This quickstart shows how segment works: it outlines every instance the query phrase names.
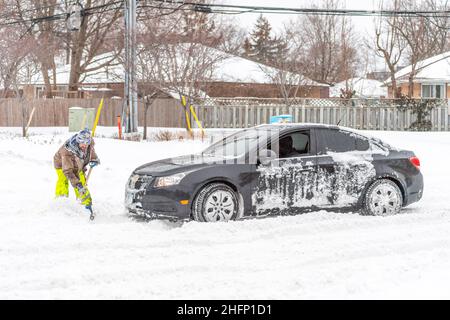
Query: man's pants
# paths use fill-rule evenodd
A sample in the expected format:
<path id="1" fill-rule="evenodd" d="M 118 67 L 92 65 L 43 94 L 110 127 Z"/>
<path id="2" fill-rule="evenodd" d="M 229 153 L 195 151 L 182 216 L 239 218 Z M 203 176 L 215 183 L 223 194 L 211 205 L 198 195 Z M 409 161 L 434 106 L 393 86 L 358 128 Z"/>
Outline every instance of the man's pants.
<path id="1" fill-rule="evenodd" d="M 56 186 L 56 197 L 68 197 L 69 195 L 69 182 L 67 178 L 64 174 L 62 170 L 63 169 L 56 169 L 56 172 L 58 176 L 58 178 Z M 83 171 L 80 171 L 79 174 L 80 181 L 82 185 L 86 188 L 87 191 L 86 194 L 82 197 L 81 198 L 78 191 L 75 187 L 74 189 L 76 196 L 77 199 L 80 199 L 82 204 L 86 206 L 88 206 L 92 204 L 92 199 L 90 195 L 90 193 L 86 186 L 86 180 Z"/>

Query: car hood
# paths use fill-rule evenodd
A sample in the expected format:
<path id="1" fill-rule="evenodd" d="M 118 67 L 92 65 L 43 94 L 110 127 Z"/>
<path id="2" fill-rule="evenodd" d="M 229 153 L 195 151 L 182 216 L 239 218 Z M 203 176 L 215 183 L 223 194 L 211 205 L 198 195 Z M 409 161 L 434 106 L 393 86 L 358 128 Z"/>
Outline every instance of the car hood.
<path id="1" fill-rule="evenodd" d="M 211 165 L 212 164 L 220 162 L 221 163 L 223 162 L 223 158 L 210 156 L 199 154 L 194 154 L 192 155 L 188 155 L 165 159 L 145 164 L 135 169 L 133 173 L 143 175 L 162 176 L 174 174 L 181 172 L 188 171 Z"/>

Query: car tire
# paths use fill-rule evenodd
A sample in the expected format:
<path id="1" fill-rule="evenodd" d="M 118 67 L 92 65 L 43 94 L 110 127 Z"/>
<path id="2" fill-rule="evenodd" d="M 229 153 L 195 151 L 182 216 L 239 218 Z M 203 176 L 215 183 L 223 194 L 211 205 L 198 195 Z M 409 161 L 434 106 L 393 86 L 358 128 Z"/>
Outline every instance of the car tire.
<path id="1" fill-rule="evenodd" d="M 367 190 L 364 196 L 363 207 L 363 214 L 367 215 L 378 216 L 387 216 L 394 215 L 399 213 L 402 207 L 403 201 L 403 197 L 402 193 L 400 189 L 395 182 L 388 179 L 379 179 L 372 183 Z"/>
<path id="2" fill-rule="evenodd" d="M 201 189 L 195 198 L 192 208 L 192 215 L 194 220 L 200 222 L 214 222 L 235 220 L 237 217 L 241 206 L 238 194 L 229 186 L 223 183 L 211 183 Z"/>

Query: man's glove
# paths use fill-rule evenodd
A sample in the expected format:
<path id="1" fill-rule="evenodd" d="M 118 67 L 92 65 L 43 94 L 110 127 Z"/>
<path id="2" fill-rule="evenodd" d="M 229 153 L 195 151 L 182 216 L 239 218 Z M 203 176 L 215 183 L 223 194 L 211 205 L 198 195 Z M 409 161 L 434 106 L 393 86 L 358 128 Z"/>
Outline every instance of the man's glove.
<path id="1" fill-rule="evenodd" d="M 76 185 L 79 196 L 79 199 L 83 205 L 88 206 L 92 204 L 92 199 L 89 190 L 85 187 L 83 187 L 81 183 L 79 183 Z"/>
<path id="2" fill-rule="evenodd" d="M 83 187 L 84 186 L 80 183 L 79 182 L 76 186 L 78 192 L 80 196 L 80 198 L 82 198 L 88 193 L 89 193 L 87 188 Z"/>
<path id="3" fill-rule="evenodd" d="M 96 160 L 92 160 L 89 162 L 89 166 L 92 168 L 100 164 L 100 160 L 98 159 L 94 159 Z"/>

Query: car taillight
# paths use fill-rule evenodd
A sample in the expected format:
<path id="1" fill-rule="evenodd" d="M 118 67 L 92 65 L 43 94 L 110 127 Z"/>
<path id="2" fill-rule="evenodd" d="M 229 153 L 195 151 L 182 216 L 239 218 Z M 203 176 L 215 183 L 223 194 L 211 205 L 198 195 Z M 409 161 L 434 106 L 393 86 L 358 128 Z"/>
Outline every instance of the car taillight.
<path id="1" fill-rule="evenodd" d="M 414 156 L 415 157 L 412 157 L 409 159 L 412 164 L 419 170 L 420 170 L 420 162 L 419 158 L 418 158 Z"/>

